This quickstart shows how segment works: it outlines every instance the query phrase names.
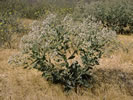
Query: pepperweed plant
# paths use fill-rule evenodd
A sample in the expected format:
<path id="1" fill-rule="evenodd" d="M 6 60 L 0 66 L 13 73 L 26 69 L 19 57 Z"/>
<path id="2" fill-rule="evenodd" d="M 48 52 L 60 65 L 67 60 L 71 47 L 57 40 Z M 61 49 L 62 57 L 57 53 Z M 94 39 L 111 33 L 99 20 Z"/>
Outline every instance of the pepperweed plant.
<path id="1" fill-rule="evenodd" d="M 64 90 L 67 91 L 73 89 L 77 92 L 77 87 L 90 87 L 93 79 L 92 74 L 92 70 L 94 66 L 99 64 L 98 61 L 100 57 L 101 57 L 103 53 L 103 49 L 104 45 L 114 38 L 115 38 L 116 33 L 114 31 L 108 30 L 105 28 L 100 28 L 100 23 L 94 23 L 89 17 L 79 22 L 80 21 L 74 21 L 72 17 L 69 15 L 62 19 L 56 17 L 56 15 L 50 14 L 44 21 L 40 22 L 35 22 L 33 23 L 31 32 L 27 35 L 24 36 L 21 40 L 20 46 L 21 54 L 16 55 L 11 57 L 9 61 L 11 63 L 23 64 L 27 65 L 24 67 L 32 67 L 36 69 L 43 72 L 42 76 L 46 78 L 49 81 L 56 84 L 62 84 L 63 87 L 64 85 Z"/>

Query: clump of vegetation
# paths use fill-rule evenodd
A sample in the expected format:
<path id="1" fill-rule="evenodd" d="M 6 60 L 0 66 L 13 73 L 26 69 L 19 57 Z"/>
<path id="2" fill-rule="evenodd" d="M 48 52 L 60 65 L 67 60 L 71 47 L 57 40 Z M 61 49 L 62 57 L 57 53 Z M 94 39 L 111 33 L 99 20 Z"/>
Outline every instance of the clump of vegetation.
<path id="1" fill-rule="evenodd" d="M 21 35 L 21 33 L 24 33 L 28 30 L 21 24 L 20 19 L 20 14 L 17 10 L 17 6 L 16 6 L 18 2 L 14 2 L 13 0 L 10 1 L 6 0 L 4 1 L 0 1 L 1 4 L 0 9 L 0 46 L 2 46 L 6 43 L 7 44 L 6 47 L 11 48 L 12 46 L 12 39 L 14 36 L 15 35 Z"/>
<path id="2" fill-rule="evenodd" d="M 35 22 L 32 27 L 32 31 L 27 35 L 24 36 L 21 41 L 20 46 L 22 55 L 17 55 L 13 57 L 8 61 L 11 62 L 27 64 L 24 66 L 29 67 L 29 62 L 31 62 L 30 66 L 43 72 L 42 76 L 46 78 L 49 81 L 56 84 L 61 84 L 64 86 L 64 90 L 67 91 L 73 89 L 77 90 L 75 89 L 78 87 L 90 87 L 93 79 L 92 70 L 94 66 L 99 64 L 99 60 L 101 57 L 103 53 L 103 49 L 104 45 L 110 41 L 115 36 L 115 32 L 110 30 L 108 30 L 105 28 L 101 29 L 99 23 L 94 23 L 89 17 L 79 22 L 74 21 L 72 17 L 68 16 L 64 18 L 57 18 L 56 15 L 51 14 L 42 22 Z M 23 59 L 19 58 L 23 57 Z"/>
<path id="3" fill-rule="evenodd" d="M 39 19 L 43 17 L 48 15 L 50 13 L 48 12 L 57 13 L 61 15 L 63 15 L 61 14 L 66 15 L 68 13 L 70 13 L 74 10 L 70 9 L 74 7 L 72 7 L 73 3 L 72 2 L 71 6 L 69 5 L 70 3 L 71 2 L 67 3 L 65 1 L 61 0 L 60 2 L 58 1 L 42 0 L 34 0 L 36 1 L 28 0 L 5 0 L 5 1 L 3 0 L 1 1 L 0 2 L 2 6 L 0 8 L 6 12 L 8 8 L 9 9 L 13 11 L 13 12 L 17 12 L 18 15 L 22 17 L 21 18 L 37 19 Z"/>
<path id="4" fill-rule="evenodd" d="M 7 43 L 7 47 L 11 48 L 11 42 L 12 38 L 14 35 L 19 33 L 19 34 L 25 31 L 26 31 L 24 27 L 19 20 L 17 16 L 17 15 L 11 13 L 13 12 L 9 11 L 11 10 L 7 11 L 4 13 L 0 13 L 0 46 L 5 45 L 3 44 Z"/>
<path id="5" fill-rule="evenodd" d="M 128 34 L 133 32 L 133 5 L 132 7 L 133 3 L 132 0 L 108 0 L 102 1 L 102 0 L 100 1 L 90 3 L 92 4 L 89 4 L 85 3 L 87 4 L 81 3 L 83 4 L 77 4 L 79 5 L 75 8 L 78 10 L 75 11 L 75 15 L 78 17 L 82 18 L 83 17 L 88 17 L 86 16 L 91 15 L 96 18 L 96 21 L 101 21 L 104 27 L 106 27 L 110 28 L 114 30 L 118 33 L 124 33 Z"/>

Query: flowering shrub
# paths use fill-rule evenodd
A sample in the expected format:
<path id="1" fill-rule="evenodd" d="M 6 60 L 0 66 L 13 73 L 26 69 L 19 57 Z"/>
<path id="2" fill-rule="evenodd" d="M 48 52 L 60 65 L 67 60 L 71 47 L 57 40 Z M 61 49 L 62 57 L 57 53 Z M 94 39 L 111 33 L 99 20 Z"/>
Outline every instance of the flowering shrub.
<path id="1" fill-rule="evenodd" d="M 52 82 L 56 84 L 62 84 L 64 87 L 65 91 L 67 91 L 71 89 L 75 89 L 79 86 L 88 87 L 90 87 L 90 83 L 92 82 L 92 70 L 93 66 L 98 65 L 98 61 L 101 56 L 102 56 L 103 50 L 103 46 L 108 42 L 115 36 L 115 32 L 106 29 L 102 29 L 99 27 L 99 23 L 95 23 L 88 18 L 85 19 L 81 22 L 75 22 L 70 16 L 66 16 L 64 19 L 58 18 L 54 15 L 50 14 L 44 21 L 40 22 L 34 22 L 32 26 L 32 30 L 29 34 L 24 36 L 21 41 L 20 45 L 21 53 L 22 55 L 19 56 L 17 55 L 13 57 L 9 60 L 10 63 L 15 62 L 22 62 L 22 59 L 20 60 L 20 56 L 25 55 L 24 59 L 24 63 L 30 65 L 26 62 L 31 62 L 31 66 L 43 72 L 42 76 L 46 78 L 47 80 Z M 18 59 L 19 61 L 17 61 L 17 57 Z"/>

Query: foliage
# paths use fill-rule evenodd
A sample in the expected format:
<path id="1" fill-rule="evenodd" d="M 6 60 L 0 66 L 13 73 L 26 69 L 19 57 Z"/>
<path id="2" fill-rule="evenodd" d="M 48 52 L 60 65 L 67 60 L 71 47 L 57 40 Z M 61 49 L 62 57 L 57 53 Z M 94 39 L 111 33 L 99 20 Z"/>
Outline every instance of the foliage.
<path id="1" fill-rule="evenodd" d="M 2 13 L 0 13 L 0 46 L 5 45 L 3 44 L 7 43 L 7 45 L 10 49 L 11 47 L 11 40 L 14 35 L 18 33 L 23 33 L 21 32 L 27 31 L 25 29 L 18 19 L 17 15 L 13 14 L 9 9 L 9 11 L 7 10 L 6 12 Z"/>
<path id="2" fill-rule="evenodd" d="M 75 89 L 79 86 L 88 87 L 90 87 L 90 83 L 92 82 L 92 72 L 93 66 L 98 65 L 98 61 L 101 56 L 102 56 L 103 50 L 103 46 L 115 36 L 115 32 L 104 29 L 99 28 L 99 24 L 94 22 L 90 20 L 90 18 L 85 19 L 81 22 L 75 22 L 70 16 L 66 16 L 64 19 L 58 18 L 55 15 L 51 14 L 42 22 L 34 22 L 32 27 L 32 31 L 27 35 L 24 36 L 21 41 L 20 46 L 22 55 L 17 55 L 13 57 L 9 60 L 10 63 L 14 62 L 17 63 L 21 63 L 26 64 L 26 67 L 30 66 L 28 62 L 31 62 L 32 67 L 37 69 L 43 72 L 42 76 L 53 83 L 58 84 L 58 83 L 63 85 L 66 92 L 67 91 L 71 89 Z M 23 57 L 23 60 L 19 58 Z"/>
<path id="3" fill-rule="evenodd" d="M 7 0 L 3 1 L 0 1 L 1 6 L 0 7 L 1 8 L 0 11 L 0 12 L 7 11 L 7 9 L 13 10 L 11 11 L 13 12 L 17 12 L 17 14 L 23 18 L 36 19 L 38 19 L 48 15 L 50 13 L 48 12 L 57 13 L 61 15 L 63 15 L 61 14 L 66 15 L 67 13 L 71 13 L 72 12 L 72 8 L 71 10 L 73 4 L 73 3 L 71 4 L 70 2 L 73 2 L 71 1 L 70 0 L 69 3 L 67 1 L 61 0 L 60 2 L 58 1 L 42 0 L 34 0 L 36 1 L 28 0 Z"/>
<path id="4" fill-rule="evenodd" d="M 88 17 L 86 16 L 91 15 L 96 18 L 96 21 L 100 21 L 102 22 L 104 27 L 108 27 L 114 30 L 118 33 L 129 33 L 133 32 L 133 5 L 132 7 L 133 3 L 132 0 L 103 0 L 105 1 L 100 0 L 102 1 L 93 2 L 90 4 L 79 3 L 76 8 L 74 16 L 75 15 L 77 15 L 78 18 L 80 15 L 80 18 L 84 17 Z"/>
<path id="5" fill-rule="evenodd" d="M 17 7 L 19 6 L 15 6 L 18 4 L 19 0 L 12 0 L 8 1 L 10 0 L 6 0 L 4 1 L 0 1 L 1 6 L 0 7 L 0 46 L 2 46 L 6 43 L 7 44 L 6 47 L 11 48 L 12 46 L 12 38 L 14 38 L 14 36 L 19 35 L 17 36 L 21 35 L 20 36 L 28 30 L 21 24 L 20 20 L 19 20 L 21 15 L 20 14 L 17 10 L 18 9 Z"/>

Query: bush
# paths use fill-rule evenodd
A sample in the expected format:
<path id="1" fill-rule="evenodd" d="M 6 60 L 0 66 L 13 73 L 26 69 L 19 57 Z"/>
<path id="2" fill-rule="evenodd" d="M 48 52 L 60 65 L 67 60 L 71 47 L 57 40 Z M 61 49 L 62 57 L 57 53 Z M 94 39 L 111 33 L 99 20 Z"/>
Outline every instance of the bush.
<path id="1" fill-rule="evenodd" d="M 55 13 L 59 13 L 57 14 L 62 15 L 64 16 L 69 13 L 72 13 L 73 9 L 72 9 L 74 5 L 74 1 L 58 0 L 55 1 L 51 0 L 53 1 L 49 0 L 33 0 L 35 1 L 29 0 L 3 0 L 1 1 L 0 2 L 1 6 L 0 7 L 0 12 L 5 12 L 9 9 L 13 11 L 11 12 L 18 12 L 16 13 L 20 15 L 18 16 L 21 16 L 21 18 L 37 19 L 39 19 L 48 15 L 49 13 L 50 12 Z"/>
<path id="2" fill-rule="evenodd" d="M 73 4 L 70 5 L 70 2 L 68 3 L 64 1 L 61 0 L 60 2 L 58 1 L 54 1 L 53 3 L 53 0 L 52 1 L 48 0 L 37 0 L 33 1 L 29 0 L 3 0 L 5 1 L 0 1 L 0 3 L 2 6 L 0 8 L 1 8 L 0 11 L 1 13 L 4 9 L 4 11 L 8 11 L 6 10 L 9 9 L 13 11 L 13 12 L 17 12 L 17 14 L 23 18 L 36 19 L 43 18 L 41 17 L 47 16 L 47 15 L 49 12 L 58 13 L 61 15 L 64 14 L 73 12 L 72 11 L 72 9 L 71 9 Z"/>
<path id="3" fill-rule="evenodd" d="M 13 0 L 9 1 L 10 0 L 6 0 L 4 1 L 0 1 L 1 4 L 0 9 L 0 47 L 4 45 L 5 43 L 7 44 L 6 47 L 11 48 L 12 46 L 12 41 L 13 43 L 12 39 L 14 36 L 19 35 L 21 36 L 21 33 L 24 33 L 28 30 L 21 24 L 20 19 L 20 13 L 18 13 L 17 9 L 16 11 L 17 6 L 16 6 L 17 4 L 18 3 Z"/>
<path id="4" fill-rule="evenodd" d="M 19 33 L 19 34 L 25 31 L 26 31 L 23 26 L 18 19 L 17 15 L 13 15 L 11 11 L 9 11 L 11 10 L 7 11 L 4 13 L 0 13 L 0 46 L 2 46 L 6 43 L 7 43 L 7 47 L 11 48 L 11 43 L 12 41 L 11 42 L 13 35 L 14 37 L 14 35 Z"/>
<path id="5" fill-rule="evenodd" d="M 90 4 L 85 4 L 79 5 L 79 3 L 76 9 L 78 10 L 75 11 L 77 16 L 80 15 L 81 15 L 81 19 L 83 17 L 88 17 L 86 16 L 91 15 L 96 18 L 97 21 L 101 21 L 103 24 L 103 26 L 110 28 L 114 30 L 118 33 L 129 33 L 133 32 L 133 5 L 132 7 L 133 3 L 132 0 L 103 0 L 105 1 L 100 0 L 102 1 L 93 2 Z"/>
<path id="6" fill-rule="evenodd" d="M 90 87 L 93 79 L 92 76 L 92 72 L 93 66 L 98 65 L 99 63 L 99 59 L 102 55 L 103 53 L 103 49 L 104 45 L 108 42 L 115 36 L 115 32 L 107 30 L 108 29 L 100 29 L 98 23 L 95 23 L 88 18 L 83 20 L 82 22 L 76 22 L 69 16 L 65 17 L 64 19 L 60 18 L 58 18 L 54 15 L 50 15 L 42 22 L 35 22 L 32 27 L 32 31 L 27 35 L 25 35 L 22 39 L 20 44 L 21 52 L 23 54 L 14 56 L 9 60 L 10 63 L 14 62 L 17 64 L 26 64 L 26 69 L 29 65 L 29 62 L 31 62 L 32 67 L 37 69 L 43 72 L 42 76 L 53 83 L 58 84 L 58 83 L 63 85 L 66 92 L 67 91 L 71 89 L 77 89 L 77 87 Z M 20 58 L 23 57 L 23 60 Z"/>

